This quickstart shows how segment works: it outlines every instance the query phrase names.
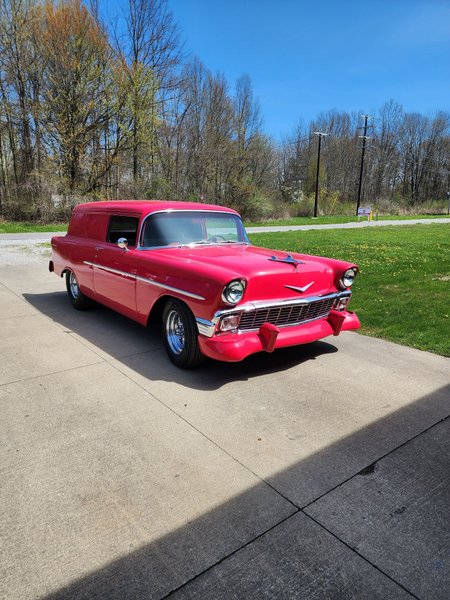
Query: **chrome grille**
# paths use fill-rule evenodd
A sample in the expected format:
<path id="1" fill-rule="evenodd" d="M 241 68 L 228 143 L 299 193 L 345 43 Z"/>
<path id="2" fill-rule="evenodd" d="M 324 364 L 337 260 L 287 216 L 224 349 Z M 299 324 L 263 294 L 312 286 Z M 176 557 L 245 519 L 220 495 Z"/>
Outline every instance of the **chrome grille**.
<path id="1" fill-rule="evenodd" d="M 308 321 L 324 317 L 328 315 L 331 310 L 336 298 L 332 297 L 318 300 L 303 304 L 285 304 L 251 310 L 243 312 L 239 326 L 239 330 L 259 329 L 262 324 L 267 322 L 277 326 L 283 326 L 296 325 Z"/>

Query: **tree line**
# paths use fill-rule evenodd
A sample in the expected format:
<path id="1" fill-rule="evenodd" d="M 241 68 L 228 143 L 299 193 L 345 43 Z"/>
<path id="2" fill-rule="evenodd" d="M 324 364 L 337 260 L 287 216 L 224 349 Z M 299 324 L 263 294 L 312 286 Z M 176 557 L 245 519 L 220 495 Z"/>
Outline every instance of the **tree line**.
<path id="1" fill-rule="evenodd" d="M 11 218 L 64 218 L 75 203 L 96 199 L 159 198 L 205 201 L 233 206 L 250 218 L 309 213 L 314 192 L 317 161 L 317 139 L 312 133 L 317 130 L 329 133 L 323 144 L 319 178 L 321 212 L 343 212 L 356 197 L 359 173 L 361 122 L 359 114 L 331 111 L 308 124 L 299 124 L 280 145 L 264 134 L 261 112 L 248 75 L 241 76 L 232 87 L 222 74 L 214 74 L 197 58 L 188 58 L 167 0 L 123 0 L 123 13 L 116 19 L 103 19 L 95 0 L 88 3 L 77 0 L 0 0 L 0 216 Z M 371 122 L 363 188 L 364 196 L 381 208 L 416 207 L 432 201 L 444 206 L 449 183 L 449 114 L 443 112 L 430 116 L 406 113 L 392 100 L 384 105 Z"/>

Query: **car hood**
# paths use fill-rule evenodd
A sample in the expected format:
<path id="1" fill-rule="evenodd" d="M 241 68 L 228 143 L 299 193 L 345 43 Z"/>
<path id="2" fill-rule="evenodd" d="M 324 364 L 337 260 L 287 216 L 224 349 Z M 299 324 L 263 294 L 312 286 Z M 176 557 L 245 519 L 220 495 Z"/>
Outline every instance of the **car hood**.
<path id="1" fill-rule="evenodd" d="M 244 299 L 253 300 L 276 298 L 291 298 L 326 293 L 334 290 L 336 281 L 348 264 L 330 259 L 293 253 L 291 257 L 299 263 L 281 262 L 289 256 L 287 252 L 239 244 L 198 246 L 175 248 L 170 250 L 172 257 L 181 262 L 187 261 L 193 268 L 196 264 L 204 268 L 206 264 L 212 276 L 217 275 L 222 281 L 237 278 L 244 278 L 248 281 Z"/>

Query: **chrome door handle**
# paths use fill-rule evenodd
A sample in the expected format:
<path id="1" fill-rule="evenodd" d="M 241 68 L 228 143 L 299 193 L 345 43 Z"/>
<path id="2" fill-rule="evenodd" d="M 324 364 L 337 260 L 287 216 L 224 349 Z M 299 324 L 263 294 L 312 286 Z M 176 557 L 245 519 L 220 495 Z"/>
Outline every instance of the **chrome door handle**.
<path id="1" fill-rule="evenodd" d="M 103 250 L 103 247 L 97 246 L 95 248 L 96 251 Z"/>

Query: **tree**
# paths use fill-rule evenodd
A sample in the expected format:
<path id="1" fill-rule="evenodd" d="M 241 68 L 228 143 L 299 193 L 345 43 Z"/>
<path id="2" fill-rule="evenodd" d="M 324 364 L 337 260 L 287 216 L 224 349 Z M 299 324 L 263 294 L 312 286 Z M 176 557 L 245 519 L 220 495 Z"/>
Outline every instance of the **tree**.
<path id="1" fill-rule="evenodd" d="M 178 30 L 171 13 L 168 9 L 167 0 L 128 0 L 128 12 L 126 16 L 127 39 L 123 41 L 117 40 L 117 48 L 127 69 L 131 92 L 128 106 L 130 113 L 132 136 L 132 172 L 135 194 L 141 192 L 144 166 L 150 170 L 152 178 L 155 174 L 156 168 L 155 162 L 156 157 L 157 131 L 167 98 L 167 93 L 176 87 L 175 71 L 180 59 L 180 47 Z"/>
<path id="2" fill-rule="evenodd" d="M 105 65 L 108 61 L 108 44 L 105 34 L 80 0 L 66 0 L 56 5 L 48 1 L 42 9 L 41 50 L 44 66 L 42 89 L 43 107 L 43 121 L 46 132 L 45 141 L 59 164 L 62 178 L 66 181 L 70 193 L 83 188 L 88 178 L 92 159 L 89 155 L 90 145 L 95 133 L 101 131 L 111 114 L 111 106 L 108 100 L 112 98 L 113 81 L 109 73 L 105 72 Z"/>

